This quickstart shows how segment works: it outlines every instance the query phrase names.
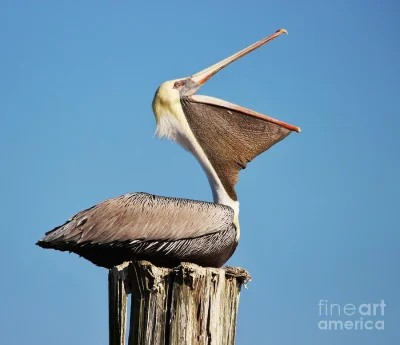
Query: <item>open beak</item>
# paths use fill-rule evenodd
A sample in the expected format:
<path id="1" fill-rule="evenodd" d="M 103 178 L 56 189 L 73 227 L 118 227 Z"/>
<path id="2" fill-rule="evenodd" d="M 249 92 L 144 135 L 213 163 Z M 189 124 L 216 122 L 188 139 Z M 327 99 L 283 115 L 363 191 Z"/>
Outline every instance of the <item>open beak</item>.
<path id="1" fill-rule="evenodd" d="M 197 87 L 193 89 L 193 93 L 197 91 L 202 85 L 214 75 L 226 66 L 276 38 L 283 34 L 289 34 L 285 29 L 280 29 L 273 34 L 263 39 L 227 58 L 197 73 L 190 77 L 197 85 Z M 232 104 L 221 100 L 205 96 L 196 95 L 192 95 L 191 99 L 196 102 L 201 103 L 205 103 L 226 108 L 227 109 L 231 109 L 253 117 L 261 119 L 278 125 L 286 128 L 292 131 L 301 132 L 300 128 L 280 121 L 237 105 Z"/>
<path id="2" fill-rule="evenodd" d="M 202 85 L 214 75 L 226 66 L 244 56 L 258 48 L 267 43 L 278 37 L 282 34 L 289 34 L 285 29 L 280 29 L 273 34 L 259 41 L 242 50 L 223 60 L 189 77 L 194 81 L 200 86 Z"/>

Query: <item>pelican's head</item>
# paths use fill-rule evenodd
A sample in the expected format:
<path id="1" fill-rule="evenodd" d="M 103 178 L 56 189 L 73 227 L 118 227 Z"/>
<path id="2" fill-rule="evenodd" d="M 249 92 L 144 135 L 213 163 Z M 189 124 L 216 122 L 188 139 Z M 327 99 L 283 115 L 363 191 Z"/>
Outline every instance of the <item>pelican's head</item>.
<path id="1" fill-rule="evenodd" d="M 165 82 L 158 88 L 155 94 L 153 101 L 153 110 L 156 120 L 158 126 L 162 117 L 165 116 L 172 116 L 178 119 L 180 118 L 177 109 L 180 106 L 181 98 L 187 96 L 191 96 L 199 89 L 201 85 L 192 79 L 192 77 L 185 77 L 187 78 L 177 79 Z"/>

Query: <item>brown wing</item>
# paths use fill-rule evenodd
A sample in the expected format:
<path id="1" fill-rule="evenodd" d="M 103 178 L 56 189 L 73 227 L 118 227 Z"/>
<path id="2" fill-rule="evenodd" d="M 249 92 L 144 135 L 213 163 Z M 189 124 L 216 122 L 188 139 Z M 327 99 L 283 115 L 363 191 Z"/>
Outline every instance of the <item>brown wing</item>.
<path id="1" fill-rule="evenodd" d="M 38 244 L 45 247 L 52 247 L 60 243 L 95 243 L 102 244 L 123 241 L 133 241 L 170 240 L 193 238 L 217 232 L 228 228 L 233 222 L 234 212 L 230 207 L 207 202 L 157 196 L 145 193 L 133 193 L 106 200 L 73 216 L 67 223 L 47 233 L 45 237 Z"/>
<path id="2" fill-rule="evenodd" d="M 196 96 L 182 98 L 182 107 L 191 130 L 210 161 L 228 194 L 234 200 L 238 200 L 234 188 L 238 178 L 239 170 L 246 168 L 247 163 L 290 134 L 292 130 L 301 131 L 298 128 L 264 116 L 247 109 L 211 97 L 194 95 Z"/>

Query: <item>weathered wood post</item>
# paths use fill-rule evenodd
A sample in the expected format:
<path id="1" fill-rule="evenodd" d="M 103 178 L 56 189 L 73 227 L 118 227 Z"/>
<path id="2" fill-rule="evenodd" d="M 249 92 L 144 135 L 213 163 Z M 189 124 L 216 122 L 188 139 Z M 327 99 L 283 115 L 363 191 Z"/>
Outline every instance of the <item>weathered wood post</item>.
<path id="1" fill-rule="evenodd" d="M 127 314 L 127 295 L 131 293 L 131 303 L 129 336 L 128 345 L 233 345 L 235 340 L 237 313 L 241 287 L 251 279 L 248 272 L 242 268 L 226 267 L 222 269 L 206 268 L 189 263 L 184 263 L 173 269 L 157 267 L 146 261 L 124 263 L 109 270 L 109 323 L 110 345 L 125 345 Z"/>

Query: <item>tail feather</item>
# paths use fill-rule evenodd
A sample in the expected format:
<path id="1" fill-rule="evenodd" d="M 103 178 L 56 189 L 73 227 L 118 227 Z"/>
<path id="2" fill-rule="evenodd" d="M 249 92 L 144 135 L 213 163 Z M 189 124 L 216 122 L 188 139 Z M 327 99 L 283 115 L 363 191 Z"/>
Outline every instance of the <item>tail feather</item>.
<path id="1" fill-rule="evenodd" d="M 45 237 L 36 242 L 36 246 L 37 245 L 42 248 L 48 249 L 69 250 L 65 247 L 71 247 L 71 242 L 68 246 L 68 241 L 65 240 L 65 235 L 66 231 L 69 227 L 68 225 L 73 221 L 69 220 L 63 224 L 45 233 Z"/>

